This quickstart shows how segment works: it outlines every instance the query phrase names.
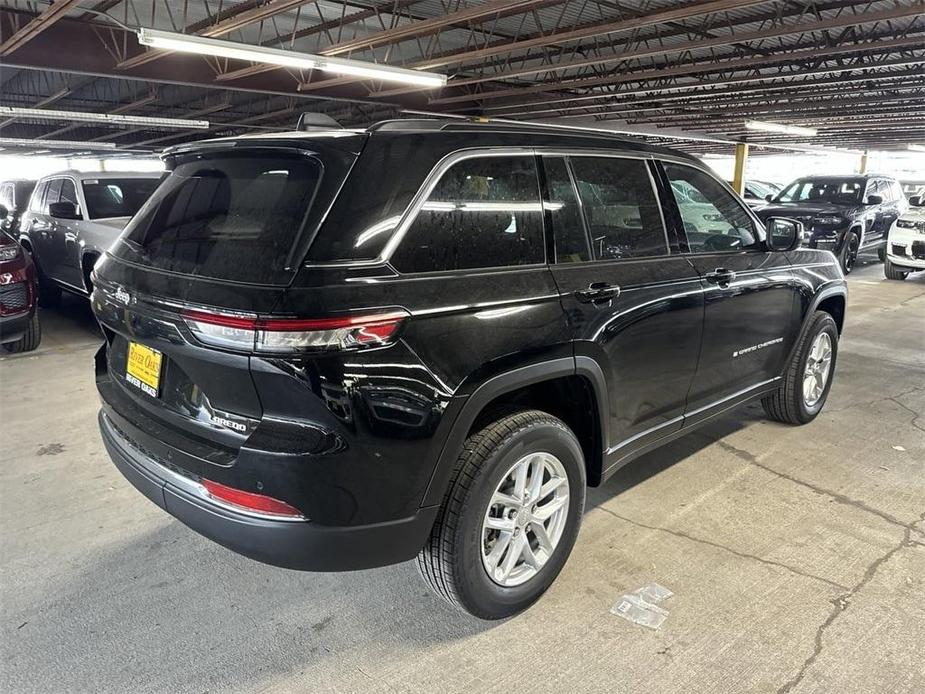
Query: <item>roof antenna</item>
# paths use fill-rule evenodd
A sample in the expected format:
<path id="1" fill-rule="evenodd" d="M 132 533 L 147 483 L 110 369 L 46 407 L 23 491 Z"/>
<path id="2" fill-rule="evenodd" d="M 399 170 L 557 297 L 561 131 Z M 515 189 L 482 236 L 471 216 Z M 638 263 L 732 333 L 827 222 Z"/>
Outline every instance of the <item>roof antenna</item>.
<path id="1" fill-rule="evenodd" d="M 297 131 L 325 130 L 342 129 L 342 126 L 333 118 L 323 113 L 305 112 L 300 115 L 297 125 Z"/>

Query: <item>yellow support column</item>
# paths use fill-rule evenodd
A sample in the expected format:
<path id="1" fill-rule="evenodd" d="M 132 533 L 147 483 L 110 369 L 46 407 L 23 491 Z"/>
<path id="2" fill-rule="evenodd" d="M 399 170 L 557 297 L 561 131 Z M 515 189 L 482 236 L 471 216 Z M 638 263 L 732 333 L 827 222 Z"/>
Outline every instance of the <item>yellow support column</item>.
<path id="1" fill-rule="evenodd" d="M 868 161 L 868 150 L 863 150 L 860 161 L 859 172 L 861 174 L 867 173 Z"/>
<path id="2" fill-rule="evenodd" d="M 737 143 L 735 151 L 735 165 L 733 181 L 733 188 L 740 196 L 744 194 L 745 172 L 748 156 L 749 146 L 747 143 Z"/>

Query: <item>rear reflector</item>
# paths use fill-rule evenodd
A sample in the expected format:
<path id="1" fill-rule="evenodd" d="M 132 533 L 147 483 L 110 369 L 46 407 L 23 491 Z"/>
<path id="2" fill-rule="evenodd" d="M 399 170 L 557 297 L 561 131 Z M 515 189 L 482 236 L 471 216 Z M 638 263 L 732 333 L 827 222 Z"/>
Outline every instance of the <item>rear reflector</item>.
<path id="1" fill-rule="evenodd" d="M 304 518 L 303 514 L 297 509 L 281 501 L 268 496 L 248 492 L 223 485 L 203 478 L 201 484 L 212 498 L 225 504 L 237 507 L 243 510 L 254 512 L 264 515 L 278 516 L 288 518 Z"/>
<path id="2" fill-rule="evenodd" d="M 181 314 L 187 324 L 200 341 L 217 346 L 271 352 L 290 352 L 306 350 L 332 350 L 384 346 L 393 341 L 403 321 L 410 316 L 404 311 L 315 319 L 289 318 L 262 318 L 230 315 L 185 309 Z"/>

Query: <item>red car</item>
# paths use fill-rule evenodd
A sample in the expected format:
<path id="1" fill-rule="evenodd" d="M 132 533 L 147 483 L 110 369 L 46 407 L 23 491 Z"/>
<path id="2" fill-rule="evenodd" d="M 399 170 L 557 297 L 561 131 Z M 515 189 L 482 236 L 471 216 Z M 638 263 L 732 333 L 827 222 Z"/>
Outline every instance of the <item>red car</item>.
<path id="1" fill-rule="evenodd" d="M 6 352 L 24 352 L 36 349 L 41 341 L 41 333 L 36 303 L 36 282 L 34 266 L 29 256 L 14 238 L 4 232 L 0 232 L 0 348 Z M 7 210 L 0 205 L 0 220 L 6 216 Z"/>

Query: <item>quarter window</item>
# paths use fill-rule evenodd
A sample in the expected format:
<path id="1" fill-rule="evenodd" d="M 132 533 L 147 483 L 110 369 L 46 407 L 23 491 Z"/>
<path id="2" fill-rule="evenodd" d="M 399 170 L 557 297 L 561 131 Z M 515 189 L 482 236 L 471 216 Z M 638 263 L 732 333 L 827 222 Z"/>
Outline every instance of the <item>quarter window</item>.
<path id="1" fill-rule="evenodd" d="M 48 215 L 49 207 L 52 204 L 60 201 L 60 193 L 63 181 L 63 179 L 54 179 L 48 183 L 43 206 L 43 212 Z"/>
<path id="2" fill-rule="evenodd" d="M 668 246 L 659 206 L 645 161 L 605 157 L 580 157 L 570 158 L 591 240 L 593 259 L 615 259 L 667 255 Z"/>
<path id="3" fill-rule="evenodd" d="M 38 184 L 34 190 L 29 203 L 29 212 L 38 213 L 42 212 L 42 207 L 44 195 L 47 188 L 47 182 L 43 182 Z"/>
<path id="4" fill-rule="evenodd" d="M 501 157 L 495 156 L 466 159 L 454 165 L 444 173 L 409 228 L 392 258 L 392 263 L 401 273 L 426 272 L 535 264 L 545 262 L 542 210 L 534 157 L 522 156 Z"/>
<path id="5" fill-rule="evenodd" d="M 76 190 L 73 182 L 69 179 L 63 179 L 61 189 L 59 195 L 59 202 L 69 202 L 79 207 Z"/>
<path id="6" fill-rule="evenodd" d="M 664 164 L 681 217 L 691 252 L 709 252 L 738 251 L 755 246 L 759 240 L 753 220 L 740 203 L 713 177 L 695 168 L 676 164 Z"/>
<path id="7" fill-rule="evenodd" d="M 565 160 L 561 158 L 548 157 L 543 160 L 547 189 L 547 198 L 544 204 L 552 221 L 552 229 L 554 233 L 557 263 L 564 263 L 586 261 L 591 257 L 587 234 L 582 219 L 582 211 Z"/>

